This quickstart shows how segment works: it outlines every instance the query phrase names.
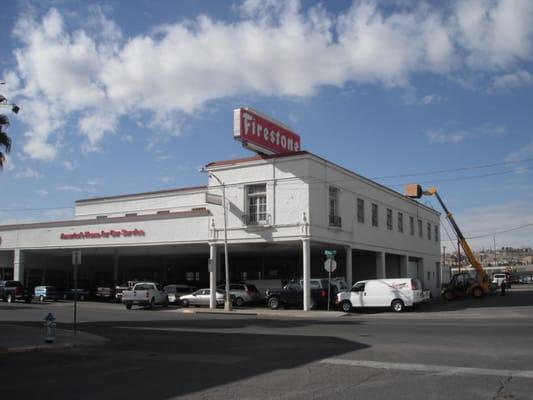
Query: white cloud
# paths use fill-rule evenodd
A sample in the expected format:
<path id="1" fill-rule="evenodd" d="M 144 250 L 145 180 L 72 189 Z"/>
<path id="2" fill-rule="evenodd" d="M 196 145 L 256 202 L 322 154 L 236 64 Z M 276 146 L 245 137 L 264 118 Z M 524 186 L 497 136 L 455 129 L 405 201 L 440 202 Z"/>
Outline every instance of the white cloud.
<path id="1" fill-rule="evenodd" d="M 429 94 L 431 95 L 427 95 L 423 96 L 420 102 L 422 103 L 420 104 L 427 105 L 434 104 L 442 102 L 446 99 L 445 98 L 439 95 L 433 94 Z"/>
<path id="2" fill-rule="evenodd" d="M 527 159 L 532 159 L 533 157 L 533 141 L 532 141 L 521 148 L 508 154 L 505 158 L 505 161 L 510 162 L 512 162 Z"/>
<path id="3" fill-rule="evenodd" d="M 21 171 L 16 173 L 15 176 L 16 178 L 29 179 L 39 179 L 43 177 L 43 174 L 35 170 L 28 166 L 27 166 Z"/>
<path id="4" fill-rule="evenodd" d="M 14 33 L 21 46 L 15 50 L 16 68 L 3 74 L 16 82 L 14 93 L 24 101 L 25 111 L 20 117 L 28 126 L 23 152 L 34 159 L 51 160 L 57 156 L 69 118 L 75 120 L 80 131 L 87 138 L 82 148 L 86 151 L 97 150 L 105 134 L 116 132 L 120 117 L 142 118 L 146 127 L 180 135 L 183 116 L 203 110 L 210 101 L 230 96 L 256 94 L 267 96 L 305 97 L 314 95 L 323 85 L 342 86 L 349 82 L 380 85 L 388 87 L 409 86 L 412 75 L 423 72 L 435 73 L 492 71 L 501 78 L 494 78 L 494 85 L 512 86 L 509 68 L 514 68 L 518 62 L 532 60 L 533 2 L 526 0 L 477 0 L 453 3 L 450 8 L 435 8 L 428 4 L 409 3 L 385 9 L 372 0 L 356 1 L 347 9 L 333 16 L 318 5 L 303 11 L 298 1 L 287 2 L 247 0 L 238 7 L 240 18 L 234 22 L 220 21 L 204 16 L 195 19 L 156 27 L 149 33 L 126 38 L 114 22 L 106 18 L 101 8 L 91 7 L 84 26 L 68 29 L 60 12 L 53 8 L 39 21 L 26 14 L 18 20 Z M 441 101 L 436 94 L 422 98 L 423 105 Z M 121 138 L 129 142 L 132 136 L 126 135 Z M 450 140 L 461 141 L 456 134 Z M 445 140 L 437 134 L 436 140 Z"/>
<path id="5" fill-rule="evenodd" d="M 48 190 L 44 189 L 41 189 L 37 191 L 37 194 L 41 196 L 47 196 L 49 194 Z"/>
<path id="6" fill-rule="evenodd" d="M 173 177 L 160 177 L 160 181 L 166 183 L 175 181 L 175 178 Z"/>
<path id="7" fill-rule="evenodd" d="M 491 245 L 495 236 L 498 247 L 505 246 L 511 246 L 515 247 L 532 245 L 531 239 L 533 236 L 533 225 L 520 229 L 507 232 L 501 232 L 513 228 L 520 227 L 533 222 L 533 203 L 530 201 L 510 201 L 499 204 L 486 205 L 463 211 L 456 216 L 456 220 L 460 222 L 461 229 L 467 238 L 483 235 L 489 235 L 488 237 L 468 239 L 469 243 L 478 250 L 483 247 L 487 248 Z M 441 236 L 443 243 L 448 236 Z"/>
<path id="8" fill-rule="evenodd" d="M 74 164 L 68 160 L 63 162 L 63 165 L 66 170 L 73 171 L 75 168 Z"/>
<path id="9" fill-rule="evenodd" d="M 72 192 L 82 192 L 85 190 L 81 188 L 76 186 L 70 185 L 62 185 L 57 187 L 57 189 L 61 191 Z"/>
<path id="10" fill-rule="evenodd" d="M 498 76 L 493 79 L 492 90 L 496 92 L 505 92 L 511 90 L 511 89 L 528 87 L 533 85 L 533 75 L 527 71 L 521 70 L 516 72 L 502 75 Z"/>
<path id="11" fill-rule="evenodd" d="M 426 135 L 430 143 L 441 144 L 448 143 L 457 144 L 465 140 L 477 139 L 490 136 L 498 136 L 506 134 L 506 129 L 504 126 L 488 123 L 484 125 L 476 128 L 465 130 L 456 130 L 447 132 L 439 129 L 431 129 L 426 132 Z"/>

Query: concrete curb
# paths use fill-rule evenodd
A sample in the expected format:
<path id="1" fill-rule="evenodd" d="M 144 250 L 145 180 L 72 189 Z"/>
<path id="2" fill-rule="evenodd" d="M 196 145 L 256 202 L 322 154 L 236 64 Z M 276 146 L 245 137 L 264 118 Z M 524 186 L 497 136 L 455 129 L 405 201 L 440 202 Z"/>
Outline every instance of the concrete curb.
<path id="1" fill-rule="evenodd" d="M 256 316 L 276 316 L 287 317 L 310 318 L 335 318 L 349 316 L 353 314 L 336 311 L 312 311 L 290 310 L 279 310 L 281 311 L 267 310 L 263 311 L 257 310 L 252 310 L 248 311 L 244 310 L 227 311 L 223 310 L 199 309 L 179 309 L 175 311 L 187 314 L 201 314 L 224 315 L 233 315 Z"/>
<path id="2" fill-rule="evenodd" d="M 71 343 L 64 343 L 62 344 L 46 344 L 42 345 L 28 346 L 10 347 L 6 348 L 4 347 L 0 348 L 0 354 L 13 353 L 18 353 L 37 352 L 41 351 L 60 350 L 67 349 L 75 346 Z"/>

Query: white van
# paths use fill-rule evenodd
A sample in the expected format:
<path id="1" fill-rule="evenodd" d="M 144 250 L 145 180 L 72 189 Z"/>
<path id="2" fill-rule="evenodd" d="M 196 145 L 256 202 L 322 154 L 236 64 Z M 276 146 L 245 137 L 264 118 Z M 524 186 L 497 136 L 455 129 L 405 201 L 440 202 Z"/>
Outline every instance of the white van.
<path id="1" fill-rule="evenodd" d="M 342 292 L 337 294 L 336 302 L 344 312 L 350 312 L 352 308 L 369 307 L 390 307 L 393 311 L 398 312 L 404 311 L 405 307 L 410 307 L 430 300 L 430 290 L 423 290 L 420 280 L 409 278 L 399 278 L 397 279 L 380 279 L 360 281 L 354 284 L 350 291 Z"/>

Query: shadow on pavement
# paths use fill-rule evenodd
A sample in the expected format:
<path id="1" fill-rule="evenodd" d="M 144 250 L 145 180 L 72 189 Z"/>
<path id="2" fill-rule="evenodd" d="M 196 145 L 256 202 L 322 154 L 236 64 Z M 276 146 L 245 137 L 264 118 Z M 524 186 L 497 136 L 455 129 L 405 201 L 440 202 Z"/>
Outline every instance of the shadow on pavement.
<path id="1" fill-rule="evenodd" d="M 46 398 L 61 399 L 74 397 L 78 399 L 111 398 L 136 398 L 167 399 L 237 382 L 263 374 L 278 373 L 323 359 L 367 348 L 365 344 L 332 337 L 291 334 L 269 334 L 274 328 L 293 327 L 332 322 L 318 321 L 295 321 L 245 320 L 190 320 L 92 323 L 82 324 L 79 329 L 111 338 L 110 344 L 90 348 L 50 353 L 32 353 L 0 356 L 0 371 L 23 371 L 12 375 L 3 385 L 2 392 L 5 397 L 29 398 L 39 396 L 46 392 Z M 223 333 L 212 330 L 227 328 L 241 329 L 251 325 L 265 327 L 264 332 Z M 116 325 L 137 328 L 179 329 L 176 331 L 128 329 L 115 329 Z M 194 331 L 179 331 L 189 327 Z"/>

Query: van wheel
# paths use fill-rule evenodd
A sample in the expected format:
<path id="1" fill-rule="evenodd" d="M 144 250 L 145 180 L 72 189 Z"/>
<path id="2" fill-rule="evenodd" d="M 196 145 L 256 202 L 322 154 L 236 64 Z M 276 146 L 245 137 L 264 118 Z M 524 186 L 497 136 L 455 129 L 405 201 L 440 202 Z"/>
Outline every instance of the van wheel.
<path id="1" fill-rule="evenodd" d="M 280 304 L 279 299 L 275 297 L 273 297 L 268 300 L 268 305 L 270 309 L 275 310 L 279 308 Z"/>
<path id="2" fill-rule="evenodd" d="M 42 294 L 40 297 L 39 295 L 39 300 L 40 302 L 44 302 L 44 297 Z"/>
<path id="3" fill-rule="evenodd" d="M 239 297 L 235 299 L 235 306 L 240 307 L 242 307 L 244 304 L 244 300 L 240 297 Z"/>
<path id="4" fill-rule="evenodd" d="M 131 302 L 126 302 L 126 308 L 127 310 L 131 310 L 132 306 Z"/>
<path id="5" fill-rule="evenodd" d="M 351 312 L 352 308 L 352 305 L 350 301 L 346 300 L 341 303 L 341 308 L 343 312 L 347 313 Z"/>
<path id="6" fill-rule="evenodd" d="M 391 307 L 394 312 L 400 312 L 404 311 L 404 307 L 405 309 L 404 303 L 400 300 L 396 299 L 398 300 L 394 300 L 391 304 Z"/>
<path id="7" fill-rule="evenodd" d="M 481 298 L 483 295 L 483 291 L 481 287 L 476 287 L 472 290 L 472 294 L 474 298 Z"/>

